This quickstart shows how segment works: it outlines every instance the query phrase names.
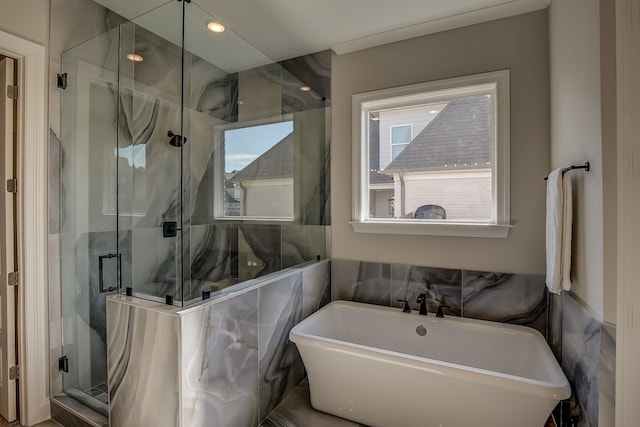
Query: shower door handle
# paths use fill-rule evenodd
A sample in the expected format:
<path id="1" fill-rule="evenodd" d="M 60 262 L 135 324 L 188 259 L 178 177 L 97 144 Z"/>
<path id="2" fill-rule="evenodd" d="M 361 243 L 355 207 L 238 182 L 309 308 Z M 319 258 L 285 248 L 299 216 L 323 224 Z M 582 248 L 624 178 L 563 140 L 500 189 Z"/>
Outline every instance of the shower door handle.
<path id="1" fill-rule="evenodd" d="M 117 289 L 117 287 L 111 287 L 104 289 L 104 276 L 103 259 L 118 258 L 118 270 L 120 270 L 121 262 L 121 254 L 110 253 L 108 254 L 99 256 L 99 292 L 102 293 L 109 292 L 113 291 Z M 120 271 L 117 272 L 120 273 Z"/>

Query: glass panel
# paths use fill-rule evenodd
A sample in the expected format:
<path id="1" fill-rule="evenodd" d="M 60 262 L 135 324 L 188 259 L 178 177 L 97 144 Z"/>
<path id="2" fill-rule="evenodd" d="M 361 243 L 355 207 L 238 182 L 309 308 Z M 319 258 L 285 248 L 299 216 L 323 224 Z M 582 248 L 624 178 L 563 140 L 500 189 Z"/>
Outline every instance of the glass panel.
<path id="1" fill-rule="evenodd" d="M 118 44 L 120 31 L 116 28 L 64 53 L 62 58 L 64 71 L 68 76 L 68 88 L 62 92 L 61 142 L 64 158 L 61 168 L 61 280 L 63 328 L 63 354 L 69 358 L 69 372 L 63 375 L 63 388 L 66 393 L 102 413 L 107 415 L 106 322 L 105 298 L 116 290 L 118 283 L 117 204 L 117 170 L 118 157 L 116 152 L 117 94 Z"/>
<path id="2" fill-rule="evenodd" d="M 178 305 L 182 302 L 181 285 L 181 243 L 180 239 L 181 219 L 181 200 L 180 196 L 182 143 L 181 95 L 182 52 L 180 46 L 148 28 L 148 23 L 152 22 L 170 31 L 168 35 L 173 38 L 175 32 L 180 33 L 182 3 L 170 2 L 121 26 L 120 86 L 119 90 L 120 112 L 118 143 L 119 219 L 119 232 L 123 262 L 131 266 L 123 280 L 123 293 L 129 285 L 133 295 L 162 302 L 170 301 Z"/>
<path id="3" fill-rule="evenodd" d="M 207 30 L 207 24 L 218 20 L 194 2 L 185 5 L 184 101 L 183 122 L 189 141 L 183 148 L 184 198 L 183 224 L 184 303 L 200 299 L 203 291 L 219 292 L 236 283 L 325 256 L 326 190 L 327 115 L 326 100 L 307 82 L 302 82 L 280 64 L 275 63 L 228 28 L 222 34 Z"/>
<path id="4" fill-rule="evenodd" d="M 393 98 L 393 104 L 370 112 L 369 161 L 370 165 L 369 188 L 369 217 L 430 220 L 448 220 L 472 222 L 490 222 L 492 218 L 493 200 L 493 154 L 494 140 L 493 89 L 489 87 L 468 96 L 468 88 L 459 88 L 458 92 L 444 101 L 416 101 L 415 96 L 406 98 L 406 105 L 400 105 L 404 100 Z M 433 95 L 423 93 L 425 98 Z M 411 130 L 415 136 L 411 140 Z"/>
<path id="5" fill-rule="evenodd" d="M 404 126 L 395 126 L 391 128 L 392 134 L 391 136 L 392 138 L 391 144 L 408 144 L 411 140 L 411 125 Z"/>

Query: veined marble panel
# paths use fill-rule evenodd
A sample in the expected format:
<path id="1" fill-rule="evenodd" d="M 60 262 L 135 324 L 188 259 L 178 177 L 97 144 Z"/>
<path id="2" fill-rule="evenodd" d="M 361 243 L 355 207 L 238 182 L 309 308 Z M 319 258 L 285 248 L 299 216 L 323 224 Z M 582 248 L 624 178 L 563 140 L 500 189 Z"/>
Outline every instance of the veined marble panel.
<path id="1" fill-rule="evenodd" d="M 439 305 L 443 304 L 449 306 L 443 310 L 446 315 L 461 316 L 462 279 L 460 270 L 392 264 L 391 269 L 391 306 L 403 307 L 404 303 L 398 302 L 398 300 L 407 300 L 414 311 L 420 308 L 416 300 L 420 294 L 425 293 L 427 297 L 427 306 L 429 313 L 436 313 Z"/>
<path id="2" fill-rule="evenodd" d="M 258 289 L 259 359 L 260 387 L 260 420 L 264 419 L 282 400 L 284 396 L 296 386 L 304 378 L 304 366 L 295 344 L 289 341 L 289 333 L 292 327 L 301 321 L 303 317 L 303 273 L 301 272 L 272 282 Z"/>
<path id="3" fill-rule="evenodd" d="M 132 238 L 131 247 L 131 265 L 133 281 L 133 290 L 136 295 L 147 295 L 159 298 L 163 300 L 167 294 L 179 298 L 178 288 L 180 283 L 179 278 L 179 243 L 177 237 L 163 237 L 162 228 L 150 228 L 148 229 L 134 229 L 131 234 Z"/>
<path id="4" fill-rule="evenodd" d="M 563 313 L 562 306 L 563 296 L 547 292 L 548 304 L 548 316 L 547 341 L 557 360 L 562 361 L 562 327 Z"/>
<path id="5" fill-rule="evenodd" d="M 608 323 L 602 323 L 601 330 L 600 358 L 599 381 L 599 421 L 598 425 L 603 427 L 608 426 L 615 426 L 615 395 L 616 373 L 616 326 Z"/>
<path id="6" fill-rule="evenodd" d="M 322 225 L 282 225 L 282 268 L 288 268 L 309 261 L 315 260 L 319 255 L 322 260 L 326 255 L 326 231 L 327 227 Z"/>
<path id="7" fill-rule="evenodd" d="M 387 264 L 373 263 L 339 259 L 332 259 L 331 264 L 331 286 L 332 300 L 349 300 L 386 306 L 391 306 L 391 286 L 390 282 L 391 266 Z"/>
<path id="8" fill-rule="evenodd" d="M 599 381 L 598 377 L 600 362 L 601 324 L 590 311 L 574 298 L 571 293 L 563 293 L 563 327 L 562 350 L 562 361 L 561 365 L 572 387 L 573 397 L 577 402 L 572 411 L 571 415 L 578 420 L 578 427 L 598 427 L 599 395 Z"/>
<path id="9" fill-rule="evenodd" d="M 463 316 L 487 320 L 518 324 L 532 327 L 537 329 L 546 336 L 547 308 L 546 289 L 543 275 L 509 274 L 463 270 Z"/>
<path id="10" fill-rule="evenodd" d="M 238 243 L 239 277 L 241 280 L 245 280 L 266 275 L 281 270 L 281 256 L 282 252 L 281 225 L 270 225 L 240 224 L 239 229 Z"/>
<path id="11" fill-rule="evenodd" d="M 254 290 L 220 302 L 214 303 L 188 313 L 182 317 L 182 360 L 181 364 L 182 380 L 182 398 L 183 426 L 198 427 L 214 426 L 219 427 L 254 427 L 258 422 L 258 291 Z"/>
<path id="12" fill-rule="evenodd" d="M 303 268 L 302 272 L 303 276 L 303 318 L 306 318 L 327 304 L 331 301 L 331 261 L 326 260 Z"/>
<path id="13" fill-rule="evenodd" d="M 110 406 L 110 427 L 155 427 L 160 426 L 167 427 L 180 426 L 179 399 L 179 361 L 178 344 L 180 339 L 179 320 L 177 316 L 141 307 L 136 307 L 123 302 L 109 300 L 107 304 L 109 322 L 108 335 L 109 386 Z"/>
<path id="14" fill-rule="evenodd" d="M 234 278 L 233 270 L 238 261 L 236 236 L 238 227 L 234 224 L 213 224 L 211 225 L 191 225 L 189 238 L 191 253 L 191 264 L 190 268 L 191 282 L 190 298 L 197 298 L 203 290 L 210 290 L 214 292 L 227 287 L 238 282 L 236 273 Z"/>

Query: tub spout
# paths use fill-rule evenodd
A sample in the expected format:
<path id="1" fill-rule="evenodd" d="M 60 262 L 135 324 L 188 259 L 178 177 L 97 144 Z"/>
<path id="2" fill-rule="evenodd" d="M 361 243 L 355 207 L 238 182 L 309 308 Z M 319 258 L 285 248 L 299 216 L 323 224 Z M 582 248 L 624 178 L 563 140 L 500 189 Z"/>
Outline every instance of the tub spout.
<path id="1" fill-rule="evenodd" d="M 426 301 L 427 301 L 426 295 L 427 294 L 423 293 L 418 296 L 418 297 L 416 302 L 420 304 L 419 314 L 422 315 L 426 315 L 428 314 L 427 305 Z"/>

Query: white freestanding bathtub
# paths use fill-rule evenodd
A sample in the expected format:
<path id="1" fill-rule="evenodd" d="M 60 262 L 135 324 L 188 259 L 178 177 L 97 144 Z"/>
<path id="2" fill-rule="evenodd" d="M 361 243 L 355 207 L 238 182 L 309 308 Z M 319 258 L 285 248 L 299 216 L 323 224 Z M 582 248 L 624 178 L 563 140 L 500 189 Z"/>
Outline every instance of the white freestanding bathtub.
<path id="1" fill-rule="evenodd" d="M 422 317 L 415 311 L 409 314 L 398 309 L 336 300 L 294 327 L 289 338 L 297 345 L 307 370 L 312 404 L 315 409 L 374 427 L 543 427 L 549 415 L 558 402 L 570 396 L 570 385 L 539 331 L 527 327 L 455 317 L 440 319 L 431 314 Z"/>

